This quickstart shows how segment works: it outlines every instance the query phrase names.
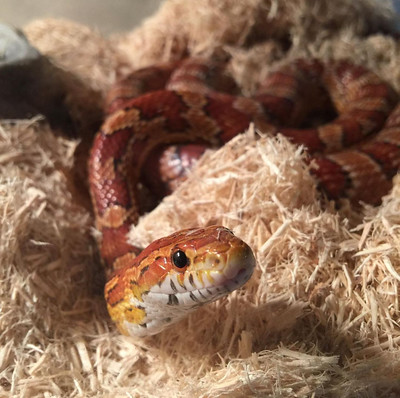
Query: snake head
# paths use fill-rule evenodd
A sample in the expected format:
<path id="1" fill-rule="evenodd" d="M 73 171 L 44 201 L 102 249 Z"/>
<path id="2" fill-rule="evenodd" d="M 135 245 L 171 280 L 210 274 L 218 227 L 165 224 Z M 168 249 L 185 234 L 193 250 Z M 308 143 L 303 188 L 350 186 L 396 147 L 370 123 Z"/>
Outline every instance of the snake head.
<path id="1" fill-rule="evenodd" d="M 105 292 L 109 313 L 122 333 L 141 337 L 158 333 L 165 328 L 179 320 L 200 306 L 215 300 L 242 286 L 251 276 L 255 266 L 255 259 L 250 247 L 225 227 L 214 226 L 183 230 L 155 241 L 140 253 L 134 265 L 119 270 L 106 285 Z"/>

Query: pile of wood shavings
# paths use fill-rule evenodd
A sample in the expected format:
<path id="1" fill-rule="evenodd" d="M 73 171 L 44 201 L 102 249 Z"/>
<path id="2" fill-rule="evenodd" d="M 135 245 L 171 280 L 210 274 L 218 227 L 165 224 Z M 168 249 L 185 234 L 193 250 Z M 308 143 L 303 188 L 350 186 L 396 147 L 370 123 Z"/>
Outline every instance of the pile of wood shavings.
<path id="1" fill-rule="evenodd" d="M 257 140 L 251 130 L 248 134 L 237 137 L 217 152 L 206 155 L 188 180 L 151 213 L 144 217 L 131 234 L 132 242 L 144 246 L 157 237 L 171 233 L 174 228 L 186 228 L 198 225 L 222 224 L 231 229 L 255 250 L 258 266 L 255 275 L 242 291 L 226 299 L 228 305 L 235 305 L 235 309 L 219 314 L 220 306 L 216 305 L 215 325 L 207 332 L 209 325 L 195 317 L 198 324 L 195 329 L 208 346 L 213 343 L 206 338 L 220 328 L 223 342 L 226 337 L 226 323 L 221 324 L 220 319 L 230 318 L 233 314 L 231 335 L 237 345 L 225 347 L 230 351 L 245 357 L 261 348 L 269 345 L 279 334 L 279 341 L 308 340 L 309 333 L 316 333 L 318 349 L 343 354 L 350 352 L 360 357 L 370 350 L 371 341 L 384 346 L 396 347 L 400 332 L 396 326 L 396 316 L 399 310 L 396 292 L 399 279 L 397 271 L 399 265 L 400 203 L 396 188 L 379 209 L 367 208 L 364 222 L 355 226 L 330 207 L 323 211 L 310 174 L 303 161 L 300 148 L 295 148 L 283 137 L 274 138 L 264 137 Z M 215 338 L 217 348 L 222 343 Z M 175 329 L 180 334 L 181 325 Z"/>
<path id="2" fill-rule="evenodd" d="M 253 246 L 259 265 L 246 287 L 209 306 L 158 336 L 140 341 L 119 335 L 108 319 L 101 290 L 103 282 L 92 229 L 93 218 L 69 189 L 77 142 L 54 136 L 45 123 L 35 120 L 3 123 L 0 132 L 0 391 L 6 395 L 17 396 L 217 396 L 357 396 L 399 394 L 400 341 L 398 293 L 400 261 L 400 180 L 380 207 L 337 210 L 319 197 L 300 150 L 281 137 L 257 136 L 252 130 L 217 151 L 208 153 L 190 179 L 132 230 L 132 238 L 143 243 L 182 227 L 219 223 L 227 226 Z M 46 20 L 34 22 L 24 29 L 30 39 L 59 66 L 75 75 L 84 84 L 102 95 L 118 75 L 125 72 L 128 61 L 137 66 L 180 57 L 184 52 L 217 54 L 221 46 L 232 56 L 229 67 L 246 92 L 277 62 L 296 56 L 347 57 L 372 68 L 399 89 L 399 47 L 396 39 L 376 32 L 392 30 L 386 8 L 374 8 L 370 1 L 319 1 L 319 8 L 313 2 L 252 0 L 232 3 L 203 0 L 189 4 L 183 0 L 171 0 L 138 31 L 108 41 L 85 27 L 65 21 Z M 93 105 L 85 99 L 76 107 L 83 116 Z M 274 29 L 258 34 L 268 22 Z M 211 36 L 203 33 L 211 28 L 216 30 Z M 210 26 L 208 17 L 219 22 Z"/>
<path id="3" fill-rule="evenodd" d="M 399 222 L 399 184 L 379 209 L 368 209 L 364 224 L 352 229 L 334 211 L 321 211 L 313 182 L 302 160 L 303 154 L 283 138 L 256 137 L 253 131 L 235 139 L 221 150 L 208 153 L 190 179 L 152 213 L 145 217 L 133 232 L 146 241 L 168 232 L 172 222 L 179 228 L 200 224 L 224 223 L 253 246 L 259 264 L 254 276 L 244 288 L 225 299 L 204 308 L 193 316 L 159 336 L 140 341 L 121 336 L 109 325 L 96 275 L 99 270 L 93 257 L 94 244 L 89 234 L 90 218 L 64 194 L 67 182 L 54 159 L 71 160 L 73 147 L 68 142 L 55 138 L 39 124 L 21 124 L 17 127 L 3 126 L 2 138 L 8 141 L 9 156 L 1 159 L 3 165 L 11 164 L 8 181 L 3 181 L 2 224 L 1 263 L 10 265 L 2 268 L 2 331 L 8 342 L 3 348 L 1 358 L 5 375 L 17 357 L 21 365 L 15 369 L 22 379 L 13 388 L 39 392 L 43 389 L 59 396 L 65 388 L 111 391 L 133 390 L 149 395 L 155 377 L 165 392 L 242 395 L 252 391 L 285 393 L 293 383 L 303 392 L 327 388 L 339 375 L 344 385 L 357 386 L 360 382 L 360 370 L 365 384 L 378 364 L 382 373 L 379 382 L 391 386 L 390 378 L 400 365 L 394 354 L 400 337 L 395 324 L 397 297 L 391 293 L 397 285 Z M 346 358 L 347 372 L 343 373 L 339 366 L 340 355 Z M 37 183 L 37 172 L 48 176 L 41 184 Z M 307 382 L 299 382 L 300 375 Z M 54 152 L 42 152 L 53 148 Z"/>

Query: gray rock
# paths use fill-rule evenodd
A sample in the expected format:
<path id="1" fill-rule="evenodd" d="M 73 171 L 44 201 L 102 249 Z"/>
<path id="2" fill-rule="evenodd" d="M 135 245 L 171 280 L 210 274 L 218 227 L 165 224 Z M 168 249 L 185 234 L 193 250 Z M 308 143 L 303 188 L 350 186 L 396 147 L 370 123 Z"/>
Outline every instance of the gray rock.
<path id="1" fill-rule="evenodd" d="M 23 63 L 28 63 L 42 56 L 40 54 L 34 47 L 32 47 L 22 32 L 18 29 L 13 28 L 7 25 L 0 23 L 0 68 L 4 67 L 4 66 Z"/>
<path id="2" fill-rule="evenodd" d="M 0 23 L 0 119 L 12 119 L 29 118 L 39 114 L 44 115 L 53 127 L 74 132 L 74 126 L 65 102 L 67 91 L 62 72 L 36 49 L 31 45 L 21 31 Z"/>

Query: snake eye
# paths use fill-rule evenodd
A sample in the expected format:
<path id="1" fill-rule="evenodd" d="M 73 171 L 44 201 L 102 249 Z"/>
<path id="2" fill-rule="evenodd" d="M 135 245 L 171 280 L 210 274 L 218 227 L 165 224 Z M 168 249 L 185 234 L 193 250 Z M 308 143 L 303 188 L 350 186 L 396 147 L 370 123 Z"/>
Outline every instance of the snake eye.
<path id="1" fill-rule="evenodd" d="M 179 250 L 174 253 L 173 252 L 172 258 L 174 265 L 179 268 L 183 268 L 188 265 L 189 265 L 189 260 L 185 253 L 181 250 Z"/>

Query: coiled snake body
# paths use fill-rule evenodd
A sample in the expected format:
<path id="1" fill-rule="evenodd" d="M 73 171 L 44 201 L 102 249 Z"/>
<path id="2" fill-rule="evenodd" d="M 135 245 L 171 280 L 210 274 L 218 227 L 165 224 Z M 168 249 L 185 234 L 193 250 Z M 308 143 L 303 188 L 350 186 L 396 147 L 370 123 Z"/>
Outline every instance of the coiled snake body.
<path id="1" fill-rule="evenodd" d="M 244 131 L 252 121 L 261 129 L 274 133 L 280 132 L 295 142 L 306 146 L 318 168 L 313 171 L 322 189 L 331 197 L 347 196 L 352 199 L 375 203 L 390 189 L 392 176 L 398 171 L 400 163 L 400 107 L 395 107 L 398 95 L 375 74 L 365 68 L 341 61 L 325 64 L 316 60 L 295 60 L 269 74 L 252 98 L 231 94 L 237 90 L 234 83 L 220 66 L 194 59 L 178 63 L 142 69 L 122 80 L 110 91 L 107 102 L 107 117 L 93 144 L 89 165 L 90 190 L 95 211 L 97 227 L 102 232 L 101 255 L 108 269 L 115 269 L 104 289 L 110 315 L 122 333 L 141 336 L 157 333 L 200 305 L 216 299 L 241 286 L 250 278 L 255 264 L 253 253 L 247 245 L 225 228 L 218 226 L 181 231 L 154 242 L 143 251 L 127 242 L 126 234 L 139 218 L 137 184 L 152 165 L 148 160 L 153 155 L 168 157 L 191 153 L 198 158 L 206 146 L 219 146 Z M 315 111 L 322 115 L 329 102 L 339 114 L 332 120 L 319 125 L 299 128 Z M 173 187 L 174 179 L 164 178 L 169 188 Z"/>

